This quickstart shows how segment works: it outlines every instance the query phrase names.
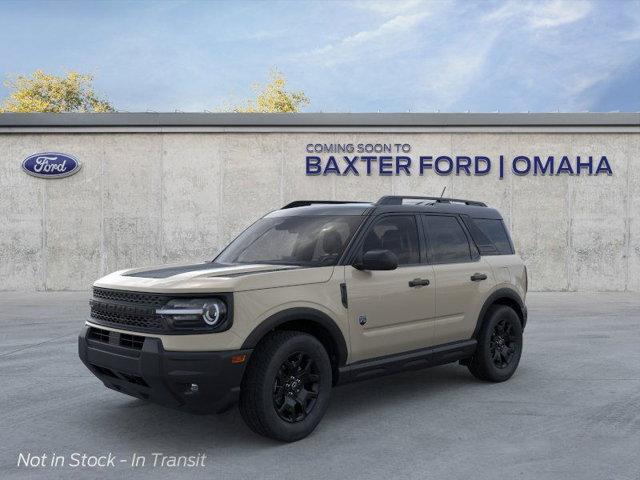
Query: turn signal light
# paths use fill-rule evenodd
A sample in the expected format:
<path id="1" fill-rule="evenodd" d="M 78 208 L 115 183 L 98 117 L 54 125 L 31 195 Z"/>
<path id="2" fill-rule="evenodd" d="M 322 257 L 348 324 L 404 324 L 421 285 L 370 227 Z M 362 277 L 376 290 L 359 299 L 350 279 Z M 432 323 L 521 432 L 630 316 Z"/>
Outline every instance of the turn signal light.
<path id="1" fill-rule="evenodd" d="M 231 363 L 234 364 L 241 364 L 245 362 L 247 358 L 247 355 L 245 354 L 240 354 L 236 355 L 233 355 L 231 358 Z"/>

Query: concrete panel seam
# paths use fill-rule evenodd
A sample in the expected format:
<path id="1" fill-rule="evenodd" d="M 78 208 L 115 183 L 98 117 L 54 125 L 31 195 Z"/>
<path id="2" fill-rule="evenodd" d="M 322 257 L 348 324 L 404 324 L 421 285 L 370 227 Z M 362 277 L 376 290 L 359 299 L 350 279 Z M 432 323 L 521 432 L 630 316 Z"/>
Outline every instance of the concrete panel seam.
<path id="1" fill-rule="evenodd" d="M 509 205 L 509 223 L 508 227 L 510 232 L 513 232 L 513 208 L 514 200 L 513 196 L 514 188 L 514 175 L 510 174 L 508 175 L 508 179 Z"/>
<path id="2" fill-rule="evenodd" d="M 573 258 L 574 254 L 572 237 L 573 223 L 573 197 L 574 191 L 572 182 L 567 183 L 566 197 L 568 217 L 567 238 L 567 253 L 565 257 L 565 263 L 567 282 L 567 291 L 574 291 L 573 266 Z M 576 136 L 571 134 L 570 139 L 570 148 L 572 156 L 575 154 L 575 148 Z"/>
<path id="3" fill-rule="evenodd" d="M 164 228 L 165 226 L 164 217 L 164 206 L 165 184 L 165 172 L 164 168 L 165 158 L 165 134 L 160 134 L 160 185 L 160 200 L 159 208 L 160 212 L 159 239 L 160 256 L 165 263 L 166 259 L 166 254 Z"/>
<path id="4" fill-rule="evenodd" d="M 219 211 L 216 217 L 216 228 L 217 242 L 216 248 L 217 252 L 220 252 L 222 248 L 222 243 L 223 237 L 221 231 L 221 224 L 222 212 L 224 212 L 224 197 L 223 193 L 224 185 L 224 170 L 225 172 L 224 164 L 226 157 L 226 142 L 223 142 L 222 145 L 218 145 L 218 152 L 219 156 L 218 161 L 218 193 L 219 199 L 218 203 L 219 207 Z"/>
<path id="5" fill-rule="evenodd" d="M 625 285 L 624 290 L 629 292 L 629 274 L 631 250 L 631 214 L 630 205 L 631 201 L 630 190 L 630 166 L 630 156 L 627 156 L 626 161 L 626 173 L 625 218 Z"/>
<path id="6" fill-rule="evenodd" d="M 47 291 L 47 272 L 48 268 L 47 237 L 47 187 L 45 182 L 42 182 L 42 229 L 41 233 L 42 243 L 41 261 L 42 271 L 42 287 L 44 291 Z"/>
<path id="7" fill-rule="evenodd" d="M 337 177 L 334 177 L 332 181 L 332 199 L 335 200 L 342 200 L 337 198 L 338 183 Z M 334 134 L 330 137 L 332 138 L 332 143 L 336 143 L 338 141 L 337 140 Z"/>
<path id="8" fill-rule="evenodd" d="M 286 172 L 285 165 L 284 140 L 284 136 L 281 136 L 279 144 L 280 150 L 280 204 L 283 205 L 285 204 L 284 191 L 284 186 L 285 170 Z"/>
<path id="9" fill-rule="evenodd" d="M 447 186 L 447 191 L 451 190 L 452 194 L 454 193 L 453 188 L 456 182 L 454 181 L 455 177 L 450 175 L 447 179 L 450 185 Z M 451 155 L 454 155 L 455 150 L 454 147 L 455 142 L 453 134 L 449 132 L 448 134 L 450 138 L 450 149 Z M 441 194 L 442 190 L 441 188 L 438 193 L 438 191 L 437 190 L 436 194 Z M 465 193 L 466 195 L 466 192 L 462 192 Z"/>
<path id="10" fill-rule="evenodd" d="M 105 230 L 104 207 L 105 188 L 104 181 L 104 174 L 106 151 L 105 143 L 103 140 L 102 145 L 102 153 L 100 161 L 100 193 L 101 197 L 100 208 L 100 275 L 102 276 L 106 274 L 106 247 Z"/>

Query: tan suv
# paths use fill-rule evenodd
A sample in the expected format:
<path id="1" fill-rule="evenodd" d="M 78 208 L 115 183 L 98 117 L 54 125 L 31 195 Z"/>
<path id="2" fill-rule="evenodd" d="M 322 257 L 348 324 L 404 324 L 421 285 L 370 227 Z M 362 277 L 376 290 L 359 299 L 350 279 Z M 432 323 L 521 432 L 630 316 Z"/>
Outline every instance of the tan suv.
<path id="1" fill-rule="evenodd" d="M 445 198 L 386 196 L 375 202 L 297 201 L 267 215 L 243 232 L 211 262 L 182 266 L 170 266 L 119 271 L 103 277 L 94 284 L 90 316 L 79 338 L 79 357 L 107 387 L 142 399 L 199 412 L 222 411 L 239 400 L 241 414 L 249 427 L 257 433 L 283 441 L 296 441 L 311 433 L 325 413 L 333 385 L 389 373 L 459 361 L 478 379 L 497 382 L 509 379 L 517 367 L 522 352 L 522 333 L 527 317 L 525 302 L 528 272 L 516 253 L 499 212 L 480 202 Z"/>

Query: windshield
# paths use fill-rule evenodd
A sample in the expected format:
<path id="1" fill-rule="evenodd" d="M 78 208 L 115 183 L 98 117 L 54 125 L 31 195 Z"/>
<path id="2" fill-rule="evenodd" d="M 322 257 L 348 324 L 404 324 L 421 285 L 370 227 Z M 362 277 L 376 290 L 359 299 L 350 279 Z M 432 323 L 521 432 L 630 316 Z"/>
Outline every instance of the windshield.
<path id="1" fill-rule="evenodd" d="M 362 216 L 330 216 L 317 215 L 313 216 L 295 216 L 262 218 L 246 230 L 238 237 L 215 259 L 215 263 L 230 264 L 263 263 L 308 266 L 328 266 L 335 265 L 363 218 Z"/>

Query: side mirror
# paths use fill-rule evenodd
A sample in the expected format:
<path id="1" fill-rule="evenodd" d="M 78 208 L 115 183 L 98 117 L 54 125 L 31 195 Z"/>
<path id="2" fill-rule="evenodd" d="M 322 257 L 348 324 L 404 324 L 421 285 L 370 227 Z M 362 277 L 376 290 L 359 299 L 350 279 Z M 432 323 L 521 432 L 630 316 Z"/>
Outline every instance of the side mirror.
<path id="1" fill-rule="evenodd" d="M 398 266 L 398 260 L 396 255 L 392 251 L 379 249 L 380 250 L 371 250 L 364 253 L 360 262 L 353 265 L 357 270 L 395 270 Z"/>

